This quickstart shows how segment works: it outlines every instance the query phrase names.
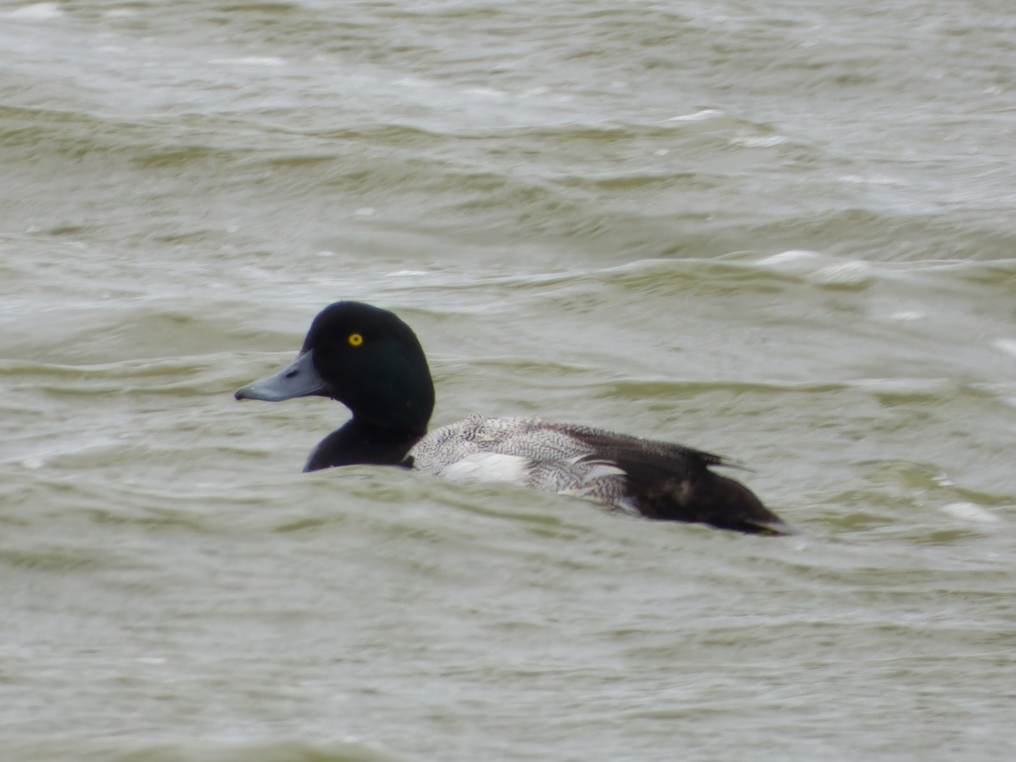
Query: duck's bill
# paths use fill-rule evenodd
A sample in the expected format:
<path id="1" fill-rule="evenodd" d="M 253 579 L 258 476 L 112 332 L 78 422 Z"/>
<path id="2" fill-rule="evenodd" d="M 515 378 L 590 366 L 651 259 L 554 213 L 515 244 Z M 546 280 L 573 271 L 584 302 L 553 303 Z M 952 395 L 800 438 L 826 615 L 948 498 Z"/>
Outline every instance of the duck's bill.
<path id="1" fill-rule="evenodd" d="M 268 401 L 280 401 L 319 394 L 328 386 L 315 369 L 312 358 L 313 349 L 302 355 L 275 375 L 255 382 L 236 391 L 234 396 L 238 400 L 250 399 Z"/>

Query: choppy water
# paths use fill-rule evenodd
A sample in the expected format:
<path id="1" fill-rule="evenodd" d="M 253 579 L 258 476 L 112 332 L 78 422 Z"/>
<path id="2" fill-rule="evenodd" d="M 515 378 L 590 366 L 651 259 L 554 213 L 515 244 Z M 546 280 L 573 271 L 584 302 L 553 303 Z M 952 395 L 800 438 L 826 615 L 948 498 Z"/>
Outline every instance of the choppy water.
<path id="1" fill-rule="evenodd" d="M 200 762 L 327 760 L 1011 760 L 1016 676 L 1016 490 L 1011 455 L 1016 426 L 1016 9 L 1004 2 L 617 2 L 79 2 L 0 5 L 0 749 L 8 759 Z M 742 478 L 803 535 L 781 541 L 610 515 L 590 504 L 498 485 L 451 484 L 404 472 L 364 467 L 301 475 L 304 456 L 346 413 L 328 400 L 236 404 L 231 391 L 290 360 L 319 308 L 344 297 L 393 308 L 418 331 L 436 375 L 439 425 L 470 413 L 536 415 L 680 442 L 743 459 L 757 471 Z"/>

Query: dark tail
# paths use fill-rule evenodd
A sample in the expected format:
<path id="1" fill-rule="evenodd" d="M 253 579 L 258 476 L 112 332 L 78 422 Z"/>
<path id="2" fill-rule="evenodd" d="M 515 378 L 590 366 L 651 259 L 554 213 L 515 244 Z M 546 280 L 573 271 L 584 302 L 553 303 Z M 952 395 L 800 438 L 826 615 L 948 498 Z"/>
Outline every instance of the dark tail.
<path id="1" fill-rule="evenodd" d="M 640 464 L 632 464 L 626 469 L 630 486 L 636 494 L 641 512 L 648 517 L 655 519 L 707 524 L 714 527 L 752 534 L 775 535 L 795 534 L 793 529 L 763 505 L 753 492 L 735 480 L 713 473 L 703 464 L 688 462 L 682 473 L 666 472 Z"/>

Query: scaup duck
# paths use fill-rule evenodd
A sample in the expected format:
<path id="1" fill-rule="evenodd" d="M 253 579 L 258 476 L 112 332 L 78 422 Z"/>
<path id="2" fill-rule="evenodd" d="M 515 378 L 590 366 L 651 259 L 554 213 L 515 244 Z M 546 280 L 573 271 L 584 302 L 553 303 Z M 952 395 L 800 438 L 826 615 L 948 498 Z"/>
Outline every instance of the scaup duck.
<path id="1" fill-rule="evenodd" d="M 588 427 L 521 418 L 489 418 L 476 415 L 427 433 L 436 397 L 423 347 L 410 327 L 390 311 L 354 301 L 340 301 L 327 307 L 315 317 L 297 359 L 277 374 L 236 391 L 234 398 L 278 401 L 307 396 L 323 396 L 340 401 L 350 409 L 353 418 L 318 444 L 308 459 L 304 472 L 351 464 L 395 465 L 447 478 L 507 481 L 537 489 L 585 498 L 653 519 L 703 523 L 719 528 L 759 534 L 785 535 L 793 531 L 740 483 L 710 471 L 710 466 L 737 466 L 722 457 L 678 445 L 628 436 Z"/>

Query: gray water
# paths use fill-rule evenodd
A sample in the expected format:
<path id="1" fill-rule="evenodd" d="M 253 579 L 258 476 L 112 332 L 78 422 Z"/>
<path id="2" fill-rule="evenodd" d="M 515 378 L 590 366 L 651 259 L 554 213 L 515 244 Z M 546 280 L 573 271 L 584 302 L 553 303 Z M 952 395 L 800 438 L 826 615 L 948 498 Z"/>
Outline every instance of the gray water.
<path id="1" fill-rule="evenodd" d="M 1016 757 L 1016 492 L 1011 453 L 1016 426 L 1016 8 L 1005 2 L 546 2 L 177 2 L 0 3 L 0 757 L 22 761 L 205 762 L 567 760 L 1010 760 Z M 683 443 L 740 459 L 755 470 L 737 475 L 802 534 L 779 540 L 623 517 L 584 502 L 503 485 L 458 484 L 373 466 L 300 474 L 306 453 L 348 413 L 327 399 L 237 404 L 231 392 L 292 360 L 316 311 L 347 297 L 393 309 L 417 330 L 436 376 L 438 425 L 472 414 L 533 415 Z"/>

